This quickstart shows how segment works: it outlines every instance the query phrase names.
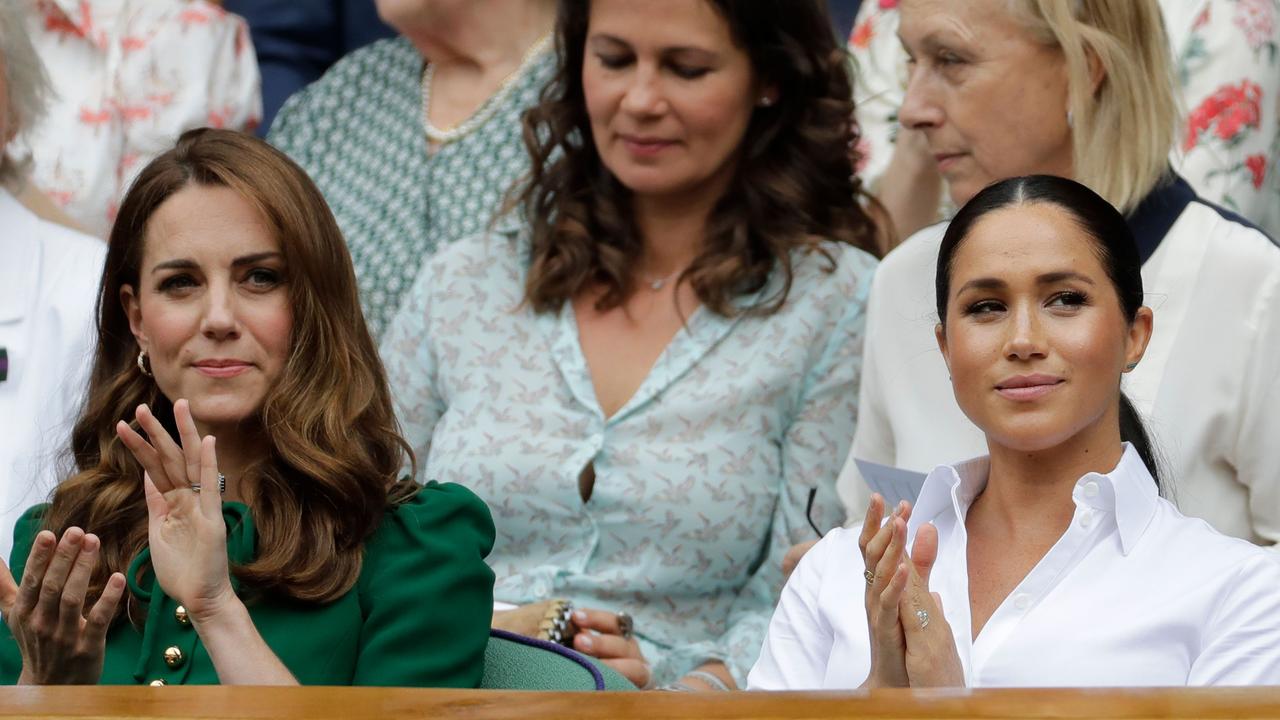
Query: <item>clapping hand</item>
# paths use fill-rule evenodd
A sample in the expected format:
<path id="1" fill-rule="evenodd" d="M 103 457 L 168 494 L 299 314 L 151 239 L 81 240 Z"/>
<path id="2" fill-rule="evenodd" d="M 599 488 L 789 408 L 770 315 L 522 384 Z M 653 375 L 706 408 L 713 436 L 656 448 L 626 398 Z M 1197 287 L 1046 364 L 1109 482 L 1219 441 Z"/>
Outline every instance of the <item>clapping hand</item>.
<path id="1" fill-rule="evenodd" d="M 921 658 L 922 648 L 911 648 L 906 622 L 909 614 L 911 622 L 918 622 L 913 612 L 904 607 L 904 598 L 917 599 L 920 586 L 927 592 L 929 574 L 937 555 L 937 531 L 930 523 L 922 526 L 918 532 L 909 559 L 906 550 L 907 540 L 906 531 L 912 508 L 905 500 L 894 509 L 887 522 L 882 523 L 885 507 L 884 498 L 876 493 L 869 504 L 859 541 L 859 548 L 862 553 L 866 587 L 864 603 L 871 643 L 871 668 L 864 686 L 871 687 L 905 687 L 914 684 L 910 672 L 912 665 L 908 660 Z M 909 585 L 914 589 L 912 594 L 905 593 Z"/>
<path id="2" fill-rule="evenodd" d="M 123 421 L 117 425 L 117 433 L 144 469 L 143 486 L 149 518 L 148 533 L 152 565 L 159 583 L 166 593 L 184 605 L 197 625 L 239 602 L 230 583 L 226 544 L 226 529 L 223 518 L 214 437 L 201 438 L 193 420 L 188 402 L 181 399 L 174 403 L 174 416 L 181 441 L 179 446 L 145 405 L 138 406 L 136 417 L 147 438 L 142 436 Z"/>
<path id="3" fill-rule="evenodd" d="M 101 595 L 86 617 L 84 613 L 88 585 L 99 558 L 100 540 L 73 526 L 65 532 L 60 541 L 48 530 L 40 531 L 34 539 L 23 574 L 21 586 L 17 585 L 7 567 L 0 562 L 0 610 L 20 650 L 23 662 L 18 684 L 96 684 L 100 679 L 104 661 L 106 636 L 126 587 L 123 574 L 115 573 L 110 576 Z"/>

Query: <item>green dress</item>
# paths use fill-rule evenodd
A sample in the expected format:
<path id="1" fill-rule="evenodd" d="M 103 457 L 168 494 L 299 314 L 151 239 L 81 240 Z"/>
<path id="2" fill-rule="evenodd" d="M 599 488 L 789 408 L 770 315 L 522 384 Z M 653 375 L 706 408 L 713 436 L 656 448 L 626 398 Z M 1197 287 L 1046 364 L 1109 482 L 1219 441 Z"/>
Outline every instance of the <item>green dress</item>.
<path id="1" fill-rule="evenodd" d="M 381 337 L 424 262 L 439 246 L 485 230 L 501 206 L 506 192 L 529 168 L 529 158 L 522 140 L 521 113 L 537 103 L 540 92 L 555 71 L 555 53 L 548 49 L 533 57 L 524 72 L 514 78 L 507 91 L 494 94 L 492 114 L 472 132 L 428 155 L 423 123 L 422 88 L 423 57 L 404 37 L 375 42 L 344 57 L 319 80 L 293 95 L 276 116 L 267 139 L 301 166 L 318 186 L 343 232 L 352 257 L 365 316 L 374 337 Z"/>
<path id="2" fill-rule="evenodd" d="M 481 679 L 491 617 L 494 575 L 484 560 L 494 541 L 494 526 L 486 505 L 460 485 L 430 483 L 409 501 L 390 510 L 366 544 L 363 565 L 356 585 L 345 596 L 323 605 L 273 597 L 246 601 L 254 624 L 269 647 L 302 685 L 422 686 L 475 688 Z M 125 619 L 118 620 L 108 634 L 101 684 L 218 684 L 217 674 L 206 649 L 176 601 L 166 595 L 149 570 L 139 581 L 130 580 L 130 590 L 148 605 L 145 625 L 140 630 Z M 244 504 L 228 502 L 222 506 L 228 529 L 228 558 L 235 565 L 254 558 L 257 537 L 251 515 Z M 16 525 L 11 569 L 20 578 L 36 532 L 40 530 L 44 504 L 29 509 Z M 21 654 L 6 625 L 0 625 L 0 683 L 15 684 L 21 669 Z M 150 558 L 145 549 L 134 567 Z"/>

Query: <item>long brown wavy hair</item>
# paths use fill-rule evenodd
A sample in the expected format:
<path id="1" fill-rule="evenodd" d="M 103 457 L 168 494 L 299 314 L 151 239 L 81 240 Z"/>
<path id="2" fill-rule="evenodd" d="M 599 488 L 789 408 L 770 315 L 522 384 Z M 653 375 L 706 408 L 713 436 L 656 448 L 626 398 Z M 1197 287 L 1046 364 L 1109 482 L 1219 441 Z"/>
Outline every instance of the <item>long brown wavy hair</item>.
<path id="1" fill-rule="evenodd" d="M 43 524 L 58 534 L 75 525 L 101 536 L 101 560 L 92 577 L 90 596 L 99 597 L 111 572 L 123 572 L 147 543 L 147 515 L 141 482 L 143 470 L 113 430 L 119 419 L 132 419 L 138 404 L 147 403 L 176 438 L 171 401 L 136 365 L 138 350 L 120 296 L 122 285 L 138 286 L 148 221 L 168 198 L 191 184 L 230 187 L 255 206 L 281 245 L 294 321 L 287 363 L 256 416 L 242 423 L 242 432 L 259 432 L 269 440 L 270 455 L 245 471 L 243 489 L 258 531 L 258 556 L 251 563 L 231 569 L 247 588 L 317 603 L 335 599 L 354 586 L 361 568 L 363 544 L 390 505 L 411 497 L 417 485 L 398 479 L 406 457 L 413 464 L 412 452 L 399 434 L 383 368 L 361 312 L 352 264 L 338 226 L 317 188 L 296 164 L 261 140 L 232 131 L 203 129 L 183 133 L 175 147 L 156 158 L 140 174 L 124 198 L 111 233 L 97 309 L 99 335 L 86 402 L 73 430 L 71 450 L 77 472 L 57 487 Z M 130 617 L 139 623 L 138 605 L 132 596 L 127 606 Z"/>
<path id="2" fill-rule="evenodd" d="M 867 198 L 855 173 L 858 138 L 846 52 L 836 43 L 823 0 L 706 0 L 727 20 L 733 39 L 748 55 L 758 78 L 781 89 L 772 107 L 757 107 L 742 141 L 737 170 L 726 193 L 714 208 L 701 253 L 678 279 L 691 285 L 702 304 L 724 316 L 735 315 L 734 298 L 761 290 L 776 266 L 784 277 L 778 292 L 762 299 L 746 312 L 766 315 L 783 306 L 793 281 L 792 251 L 800 247 L 821 253 L 824 239 L 849 244 L 875 254 L 877 225 L 859 201 Z M 531 262 L 524 298 L 536 312 L 555 311 L 586 287 L 601 286 L 605 291 L 596 306 L 603 311 L 620 305 L 634 290 L 633 270 L 642 252 L 642 241 L 630 209 L 629 192 L 603 165 L 592 136 L 582 81 L 591 0 L 560 0 L 556 31 L 559 69 L 540 100 L 523 118 L 523 138 L 532 160 L 530 179 L 513 196 L 512 205 L 522 206 L 532 235 Z"/>

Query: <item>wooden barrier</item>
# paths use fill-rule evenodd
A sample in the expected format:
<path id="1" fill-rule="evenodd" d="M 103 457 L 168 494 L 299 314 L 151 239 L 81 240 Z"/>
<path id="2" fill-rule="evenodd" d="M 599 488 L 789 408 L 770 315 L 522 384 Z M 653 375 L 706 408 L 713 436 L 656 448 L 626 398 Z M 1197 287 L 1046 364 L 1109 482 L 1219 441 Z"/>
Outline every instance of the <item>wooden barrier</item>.
<path id="1" fill-rule="evenodd" d="M 310 720 L 373 717 L 395 720 L 520 718 L 529 719 L 574 718 L 769 719 L 882 717 L 887 718 L 1229 718 L 1280 717 L 1280 688 L 1093 690 L 888 690 L 859 693 L 557 693 L 359 688 L 165 687 L 0 687 L 0 717 L 53 718 L 139 718 L 171 720 L 178 718 L 293 718 Z"/>

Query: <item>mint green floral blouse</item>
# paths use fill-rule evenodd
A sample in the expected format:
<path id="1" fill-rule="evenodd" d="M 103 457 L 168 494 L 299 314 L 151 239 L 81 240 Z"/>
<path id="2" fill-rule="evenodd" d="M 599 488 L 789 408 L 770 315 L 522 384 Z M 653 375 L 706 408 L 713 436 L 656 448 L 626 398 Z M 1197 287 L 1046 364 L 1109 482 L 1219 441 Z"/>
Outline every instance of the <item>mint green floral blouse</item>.
<path id="1" fill-rule="evenodd" d="M 781 560 L 791 544 L 818 537 L 806 521 L 806 502 L 815 490 L 813 520 L 824 531 L 844 519 L 833 485 L 854 433 L 866 294 L 876 262 L 869 254 L 830 243 L 834 266 L 819 255 L 796 256 L 794 284 L 782 309 L 773 315 L 722 317 L 700 306 L 671 341 L 627 405 L 606 419 L 597 401 L 570 304 L 558 313 L 537 314 L 521 303 L 529 249 L 519 227 L 504 229 L 457 242 L 430 259 L 384 340 L 383 353 L 403 429 L 426 477 L 465 484 L 491 506 L 498 535 L 489 561 L 497 576 L 495 599 L 518 604 L 565 596 L 580 606 L 632 613 L 639 642 L 659 684 L 670 682 L 708 660 L 723 660 L 741 686 L 759 651 L 782 585 Z M 578 478 L 589 463 L 595 470 L 594 492 L 584 504 Z M 739 300 L 742 308 L 779 289 L 776 275 L 760 294 Z"/>
<path id="2" fill-rule="evenodd" d="M 506 191 L 528 169 L 528 157 L 521 138 L 520 113 L 533 105 L 555 69 L 554 51 L 543 51 L 505 93 L 493 97 L 499 106 L 489 120 L 471 133 L 428 154 L 423 125 L 421 81 L 423 58 L 405 38 L 380 41 L 345 56 L 319 80 L 288 99 L 273 123 L 267 139 L 297 162 L 318 185 L 344 234 L 353 261 L 366 320 L 375 337 L 381 335 L 426 259 L 440 246 L 485 229 L 501 205 Z"/>

